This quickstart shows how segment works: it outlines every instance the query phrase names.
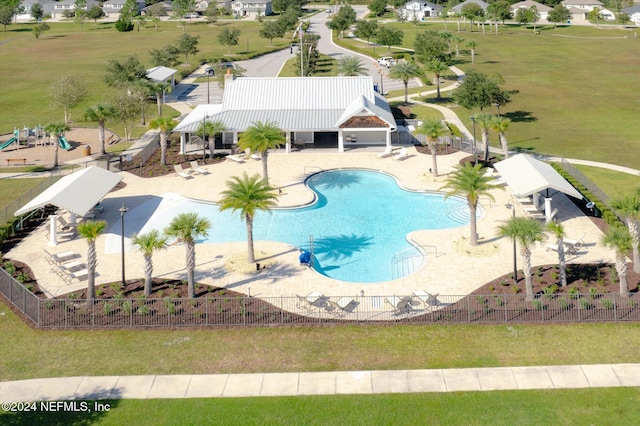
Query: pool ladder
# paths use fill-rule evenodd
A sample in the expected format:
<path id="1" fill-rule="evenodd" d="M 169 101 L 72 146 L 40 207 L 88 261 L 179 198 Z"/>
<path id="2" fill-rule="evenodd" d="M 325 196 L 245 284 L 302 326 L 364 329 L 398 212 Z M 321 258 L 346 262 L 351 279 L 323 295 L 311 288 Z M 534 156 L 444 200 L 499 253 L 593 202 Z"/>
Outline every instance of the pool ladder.
<path id="1" fill-rule="evenodd" d="M 419 252 L 416 254 L 416 247 L 412 247 L 395 253 L 392 259 L 391 272 L 392 280 L 398 279 L 411 274 L 414 272 L 423 264 L 425 255 Z"/>

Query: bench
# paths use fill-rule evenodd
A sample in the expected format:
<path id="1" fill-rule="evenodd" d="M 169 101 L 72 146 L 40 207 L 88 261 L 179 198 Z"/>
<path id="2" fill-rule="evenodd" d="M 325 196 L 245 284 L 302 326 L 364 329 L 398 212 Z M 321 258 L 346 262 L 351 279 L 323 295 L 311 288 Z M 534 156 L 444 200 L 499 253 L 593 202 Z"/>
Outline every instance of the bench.
<path id="1" fill-rule="evenodd" d="M 19 163 L 21 162 L 24 166 L 26 163 L 27 159 L 25 158 L 9 158 L 5 161 L 7 161 L 7 165 L 9 165 L 15 163 Z"/>

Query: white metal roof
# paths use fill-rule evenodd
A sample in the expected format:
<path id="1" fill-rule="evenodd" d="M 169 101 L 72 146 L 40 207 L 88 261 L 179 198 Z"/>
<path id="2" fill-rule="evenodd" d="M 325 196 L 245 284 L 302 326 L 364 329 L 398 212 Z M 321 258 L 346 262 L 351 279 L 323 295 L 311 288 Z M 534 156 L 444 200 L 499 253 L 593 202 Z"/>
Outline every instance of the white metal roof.
<path id="1" fill-rule="evenodd" d="M 165 81 L 170 78 L 177 73 L 177 70 L 162 66 L 157 66 L 146 71 L 146 77 L 151 80 L 160 82 Z"/>
<path id="2" fill-rule="evenodd" d="M 188 131 L 192 132 L 196 130 L 201 126 L 203 119 L 205 115 L 211 117 L 218 113 L 222 110 L 222 104 L 205 104 L 203 105 L 197 105 L 195 109 L 186 116 L 172 131 Z M 184 130 L 189 129 L 191 130 Z"/>
<path id="3" fill-rule="evenodd" d="M 62 178 L 24 206 L 15 212 L 15 216 L 17 216 L 42 207 L 51 204 L 68 211 L 82 216 L 89 212 L 98 202 L 122 180 L 122 176 L 95 166 L 90 167 Z"/>
<path id="4" fill-rule="evenodd" d="M 503 179 L 511 189 L 513 194 L 519 197 L 523 197 L 549 189 L 553 189 L 579 199 L 584 197 L 550 165 L 526 154 L 519 154 L 494 164 L 494 168 L 499 172 Z"/>

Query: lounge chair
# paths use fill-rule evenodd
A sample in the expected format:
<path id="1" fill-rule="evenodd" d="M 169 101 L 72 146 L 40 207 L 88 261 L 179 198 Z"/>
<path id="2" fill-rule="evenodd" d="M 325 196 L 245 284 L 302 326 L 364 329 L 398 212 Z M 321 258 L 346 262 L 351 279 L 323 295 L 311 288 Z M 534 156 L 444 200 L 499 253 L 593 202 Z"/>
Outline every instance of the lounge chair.
<path id="1" fill-rule="evenodd" d="M 239 155 L 227 155 L 226 158 L 233 161 L 237 163 L 243 163 L 245 162 L 243 157 Z"/>
<path id="2" fill-rule="evenodd" d="M 493 186 L 501 186 L 506 184 L 506 182 L 502 179 L 495 179 L 487 183 Z"/>
<path id="3" fill-rule="evenodd" d="M 493 177 L 494 175 L 495 170 L 491 167 L 487 167 L 489 168 L 486 168 L 484 174 L 483 172 L 483 177 Z"/>
<path id="4" fill-rule="evenodd" d="M 202 168 L 201 169 L 196 160 L 190 162 L 191 170 L 196 173 L 201 174 L 209 174 L 209 173 L 206 169 Z"/>
<path id="5" fill-rule="evenodd" d="M 395 161 L 400 161 L 406 159 L 408 156 L 408 148 L 404 147 L 403 147 L 398 154 L 395 155 L 391 158 Z"/>
<path id="6" fill-rule="evenodd" d="M 254 160 L 262 160 L 262 154 L 258 152 L 251 154 L 250 157 L 251 158 Z"/>
<path id="7" fill-rule="evenodd" d="M 89 276 L 88 275 L 88 270 L 86 269 L 70 272 L 67 273 L 65 281 L 69 285 L 74 281 L 72 280 L 77 280 L 79 281 L 84 278 Z"/>
<path id="8" fill-rule="evenodd" d="M 377 154 L 376 157 L 379 158 L 385 158 L 390 156 L 393 155 L 393 150 L 391 146 L 387 146 L 384 151 Z"/>
<path id="9" fill-rule="evenodd" d="M 46 256 L 45 259 L 48 263 L 53 264 L 59 264 L 61 263 L 77 257 L 76 253 L 72 251 L 67 251 L 56 254 L 52 254 L 45 249 Z"/>
<path id="10" fill-rule="evenodd" d="M 438 294 L 433 295 L 423 290 L 416 290 L 413 294 L 421 303 L 424 306 L 425 310 L 431 310 L 436 307 L 440 306 L 440 303 L 437 298 L 438 298 Z"/>
<path id="11" fill-rule="evenodd" d="M 333 309 L 331 313 L 336 316 L 344 316 L 348 313 L 346 309 L 355 301 L 348 297 L 343 297 L 336 301 L 329 300 L 328 303 Z"/>
<path id="12" fill-rule="evenodd" d="M 323 294 L 318 292 L 312 292 L 305 296 L 301 296 L 297 294 L 298 302 L 297 307 L 300 308 L 305 309 L 308 311 L 312 311 L 320 308 L 321 301 L 323 300 Z"/>
<path id="13" fill-rule="evenodd" d="M 411 297 L 407 297 L 399 298 L 394 296 L 392 297 L 386 297 L 385 302 L 393 307 L 392 314 L 396 315 L 409 314 L 412 310 Z"/>
<path id="14" fill-rule="evenodd" d="M 174 165 L 175 172 L 176 174 L 184 179 L 189 179 L 193 177 L 188 173 L 183 170 L 182 166 L 178 164 L 179 165 Z"/>

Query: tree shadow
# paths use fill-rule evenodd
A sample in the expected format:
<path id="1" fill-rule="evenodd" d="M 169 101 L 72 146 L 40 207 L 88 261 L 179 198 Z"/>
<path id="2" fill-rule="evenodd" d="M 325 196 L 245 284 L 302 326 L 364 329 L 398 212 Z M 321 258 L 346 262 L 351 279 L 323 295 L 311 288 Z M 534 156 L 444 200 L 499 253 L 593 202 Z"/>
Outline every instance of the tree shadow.
<path id="1" fill-rule="evenodd" d="M 336 173 L 321 173 L 321 182 L 316 182 L 313 177 L 308 180 L 307 184 L 309 188 L 318 194 L 318 197 L 322 197 L 321 193 L 323 189 L 343 189 L 359 183 L 361 179 L 358 171 L 342 171 L 339 175 Z"/>
<path id="2" fill-rule="evenodd" d="M 531 112 L 527 111 L 518 110 L 518 111 L 503 113 L 503 116 L 510 119 L 513 122 L 533 122 L 537 121 L 537 117 L 533 116 Z"/>
<path id="3" fill-rule="evenodd" d="M 325 237 L 314 240 L 314 254 L 316 258 L 320 255 L 322 255 L 323 260 L 334 261 L 349 258 L 354 254 L 363 251 L 361 250 L 372 245 L 372 237 L 364 236 L 359 236 L 354 234 L 348 235 L 342 234 L 344 235 Z M 338 267 L 330 267 L 332 270 Z M 323 270 L 327 270 L 327 268 L 320 268 Z"/>

